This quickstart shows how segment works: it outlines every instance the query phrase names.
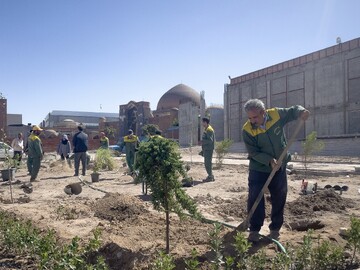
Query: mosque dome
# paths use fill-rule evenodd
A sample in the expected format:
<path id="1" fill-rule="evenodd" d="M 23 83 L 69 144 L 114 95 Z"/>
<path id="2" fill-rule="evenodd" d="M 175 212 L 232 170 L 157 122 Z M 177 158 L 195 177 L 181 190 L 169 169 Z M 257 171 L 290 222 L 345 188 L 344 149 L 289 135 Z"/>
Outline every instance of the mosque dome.
<path id="1" fill-rule="evenodd" d="M 166 92 L 160 99 L 157 106 L 157 110 L 167 110 L 177 108 L 179 108 L 179 104 L 191 101 L 195 103 L 196 105 L 200 106 L 200 94 L 189 86 L 182 84 L 178 84 Z"/>

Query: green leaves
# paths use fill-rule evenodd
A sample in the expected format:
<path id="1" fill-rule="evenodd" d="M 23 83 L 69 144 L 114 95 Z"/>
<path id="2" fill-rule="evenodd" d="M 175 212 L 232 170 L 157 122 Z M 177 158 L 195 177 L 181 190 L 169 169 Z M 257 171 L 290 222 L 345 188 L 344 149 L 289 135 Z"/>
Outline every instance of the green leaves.
<path id="1" fill-rule="evenodd" d="M 74 237 L 68 245 L 62 245 L 57 241 L 55 231 L 51 230 L 43 232 L 35 228 L 29 221 L 27 222 L 20 221 L 6 213 L 0 211 L 0 244 L 5 246 L 7 249 L 18 252 L 21 254 L 27 254 L 35 258 L 38 265 L 38 269 L 44 269 L 63 270 L 70 269 L 85 270 L 92 269 L 103 270 L 108 269 L 103 259 L 98 259 L 96 265 L 87 264 L 87 256 L 93 252 L 97 252 L 101 245 L 100 237 L 101 233 L 98 229 L 93 232 L 94 238 L 90 239 L 88 243 L 82 243 L 79 237 Z"/>
<path id="2" fill-rule="evenodd" d="M 185 216 L 183 210 L 186 210 L 195 217 L 200 217 L 195 202 L 185 193 L 179 180 L 180 176 L 185 177 L 186 174 L 180 154 L 178 150 L 178 145 L 173 141 L 159 137 L 155 137 L 149 141 L 141 144 L 137 153 L 135 168 L 139 171 L 136 181 L 138 182 L 145 181 L 151 193 L 152 202 L 155 209 L 166 213 L 166 239 L 167 243 L 166 252 L 169 253 L 169 212 L 174 212 L 181 217 Z"/>

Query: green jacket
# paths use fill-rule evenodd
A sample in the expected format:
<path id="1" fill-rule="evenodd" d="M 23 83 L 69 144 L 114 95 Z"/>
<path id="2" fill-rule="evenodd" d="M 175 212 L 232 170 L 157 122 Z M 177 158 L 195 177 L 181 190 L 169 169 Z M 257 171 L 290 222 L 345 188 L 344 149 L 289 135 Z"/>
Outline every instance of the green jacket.
<path id="1" fill-rule="evenodd" d="M 126 155 L 130 154 L 131 153 L 135 153 L 135 151 L 138 145 L 139 141 L 138 137 L 135 135 L 129 136 L 131 135 L 128 135 L 123 138 L 123 142 L 120 145 L 120 150 L 121 152 L 124 146 L 125 146 Z"/>
<path id="2" fill-rule="evenodd" d="M 102 138 L 100 138 L 100 148 L 108 149 L 109 147 L 109 140 L 106 136 Z"/>
<path id="3" fill-rule="evenodd" d="M 301 113 L 305 110 L 301 105 L 297 105 L 289 108 L 274 108 L 266 110 L 266 113 L 268 118 L 265 129 L 253 126 L 249 120 L 244 124 L 242 133 L 244 142 L 248 152 L 248 159 L 250 160 L 249 169 L 262 172 L 271 172 L 272 169 L 270 163 L 273 158 L 278 159 L 287 144 L 283 128 L 289 122 L 297 119 Z M 284 159 L 282 166 L 285 166 L 288 161 L 292 158 L 288 152 L 287 155 Z"/>
<path id="4" fill-rule="evenodd" d="M 43 155 L 42 143 L 41 142 L 40 138 L 34 134 L 31 134 L 28 139 L 28 151 L 27 153 L 29 157 L 34 158 L 38 158 L 42 159 Z"/>
<path id="5" fill-rule="evenodd" d="M 215 140 L 215 133 L 213 128 L 209 125 L 208 126 L 204 131 L 203 135 L 202 136 L 202 150 L 205 151 L 210 150 L 214 150 Z"/>

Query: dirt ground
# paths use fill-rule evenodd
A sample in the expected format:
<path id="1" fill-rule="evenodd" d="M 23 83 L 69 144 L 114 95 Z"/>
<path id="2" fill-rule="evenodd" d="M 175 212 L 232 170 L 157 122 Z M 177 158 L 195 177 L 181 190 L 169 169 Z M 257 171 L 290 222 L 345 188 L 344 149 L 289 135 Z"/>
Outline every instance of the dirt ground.
<path id="1" fill-rule="evenodd" d="M 78 178 L 73 176 L 73 170 L 56 159 L 54 155 L 48 155 L 44 161 L 37 182 L 33 183 L 33 193 L 27 194 L 19 187 L 30 180 L 24 165 L 18 170 L 12 187 L 14 203 L 11 202 L 9 185 L 5 182 L 0 183 L 0 208 L 14 213 L 21 217 L 32 220 L 35 225 L 41 228 L 54 228 L 61 239 L 68 240 L 76 236 L 86 239 L 92 236 L 92 231 L 96 228 L 101 228 L 104 246 L 101 251 L 112 269 L 146 269 L 158 250 L 165 248 L 165 214 L 153 210 L 149 195 L 142 194 L 142 185 L 134 185 L 132 177 L 125 174 L 127 168 L 123 167 L 124 157 L 115 158 L 119 167 L 114 171 L 101 172 L 101 180 L 91 184 L 90 169 L 82 179 L 101 191 L 95 190 L 86 185 L 82 185 L 82 192 L 78 195 L 67 195 L 63 190 L 68 184 L 80 182 Z M 285 213 L 285 223 L 281 232 L 280 242 L 296 245 L 302 242 L 306 229 L 311 228 L 324 239 L 328 239 L 342 245 L 346 242 L 338 233 L 340 228 L 349 226 L 351 215 L 360 216 L 360 175 L 352 171 L 335 176 L 327 175 L 325 169 L 321 177 L 308 173 L 306 179 L 317 183 L 319 190 L 316 194 L 300 195 L 301 180 L 305 177 L 301 170 L 295 170 L 288 178 L 288 197 Z M 196 150 L 181 149 L 183 158 L 191 167 L 189 174 L 194 180 L 194 186 L 186 189 L 187 193 L 196 201 L 201 212 L 206 218 L 236 226 L 242 222 L 246 216 L 247 184 L 248 167 L 244 155 L 230 155 L 221 169 L 214 169 L 215 182 L 205 183 L 201 181 L 206 175 L 203 163 L 195 156 Z M 214 226 L 191 219 L 180 221 L 177 216 L 171 215 L 170 245 L 171 253 L 177 261 L 177 269 L 184 269 L 181 258 L 189 258 L 193 247 L 199 252 L 199 261 L 206 261 L 211 259 L 208 233 Z M 14 265 L 19 262 L 26 270 L 31 262 L 5 254 L 0 249 L 0 269 L 11 269 L 3 268 L 10 259 Z M 357 159 L 331 157 L 330 161 L 339 164 L 359 164 Z M 270 198 L 266 194 L 267 208 L 267 217 L 261 233 L 265 235 L 269 232 L 267 227 L 271 210 L 269 203 Z M 324 189 L 325 185 L 348 186 L 348 190 L 342 193 L 329 189 Z M 227 240 L 233 233 L 233 229 L 224 226 L 225 249 L 231 245 Z M 264 247 L 267 254 L 274 254 L 276 247 L 272 244 Z M 320 164 L 327 164 L 329 158 L 319 157 L 315 160 Z M 294 161 L 294 167 L 301 168 L 301 164 Z"/>

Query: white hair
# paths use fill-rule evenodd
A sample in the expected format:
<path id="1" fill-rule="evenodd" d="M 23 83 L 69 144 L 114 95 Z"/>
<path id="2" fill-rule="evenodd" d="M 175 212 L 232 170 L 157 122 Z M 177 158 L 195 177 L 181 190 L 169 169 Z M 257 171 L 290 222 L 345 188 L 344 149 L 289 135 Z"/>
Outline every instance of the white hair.
<path id="1" fill-rule="evenodd" d="M 247 113 L 248 111 L 256 109 L 257 110 L 265 110 L 265 106 L 263 102 L 264 101 L 262 101 L 258 99 L 252 99 L 248 100 L 244 105 L 244 108 Z"/>

